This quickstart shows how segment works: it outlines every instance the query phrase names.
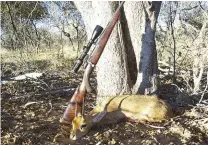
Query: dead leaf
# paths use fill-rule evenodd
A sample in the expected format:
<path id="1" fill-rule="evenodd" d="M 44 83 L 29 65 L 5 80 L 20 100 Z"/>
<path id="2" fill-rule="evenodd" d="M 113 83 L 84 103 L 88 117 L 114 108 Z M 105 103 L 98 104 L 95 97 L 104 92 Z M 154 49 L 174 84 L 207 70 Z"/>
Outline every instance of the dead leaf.
<path id="1" fill-rule="evenodd" d="M 113 145 L 117 143 L 113 138 L 110 142 L 110 144 L 112 144 Z"/>

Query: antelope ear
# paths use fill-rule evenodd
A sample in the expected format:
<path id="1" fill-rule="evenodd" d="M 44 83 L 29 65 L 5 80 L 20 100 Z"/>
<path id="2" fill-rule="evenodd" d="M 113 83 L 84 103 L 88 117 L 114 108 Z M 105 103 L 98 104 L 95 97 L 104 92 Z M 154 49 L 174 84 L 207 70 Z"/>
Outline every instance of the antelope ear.
<path id="1" fill-rule="evenodd" d="M 82 117 L 82 114 L 79 112 L 77 115 L 77 117 Z"/>
<path id="2" fill-rule="evenodd" d="M 94 123 L 99 123 L 97 122 L 101 121 L 101 119 L 105 116 L 106 112 L 107 111 L 103 111 L 97 114 L 98 115 L 93 116 L 92 121 Z"/>

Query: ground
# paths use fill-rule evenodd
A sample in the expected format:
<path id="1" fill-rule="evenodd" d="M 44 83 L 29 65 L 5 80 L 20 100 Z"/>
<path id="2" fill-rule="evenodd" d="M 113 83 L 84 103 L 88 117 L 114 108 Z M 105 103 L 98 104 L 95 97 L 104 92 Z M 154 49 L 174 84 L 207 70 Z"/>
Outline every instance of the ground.
<path id="1" fill-rule="evenodd" d="M 148 123 L 144 124 L 138 123 L 123 122 L 116 124 L 95 127 L 85 136 L 80 140 L 73 142 L 69 140 L 69 134 L 70 126 L 67 126 L 59 124 L 59 120 L 62 115 L 75 89 L 80 82 L 82 77 L 81 72 L 78 76 L 67 73 L 63 71 L 57 72 L 52 71 L 50 72 L 45 72 L 43 76 L 38 79 L 29 79 L 16 82 L 12 82 L 2 85 L 1 92 L 1 140 L 2 144 L 10 144 L 8 145 L 17 144 L 33 145 L 44 144 L 97 144 L 95 145 L 104 144 L 151 144 L 198 144 L 202 145 L 208 144 L 208 107 L 201 102 L 201 105 L 189 107 L 185 112 L 171 119 L 161 123 Z M 95 98 L 93 95 L 89 94 L 86 101 L 86 114 L 92 109 L 95 104 Z"/>

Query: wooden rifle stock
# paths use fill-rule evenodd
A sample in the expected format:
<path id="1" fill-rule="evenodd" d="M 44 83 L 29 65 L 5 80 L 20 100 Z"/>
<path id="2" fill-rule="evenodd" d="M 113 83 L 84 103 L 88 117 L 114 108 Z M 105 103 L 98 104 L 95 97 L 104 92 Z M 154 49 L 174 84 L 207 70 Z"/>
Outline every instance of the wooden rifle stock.
<path id="1" fill-rule="evenodd" d="M 118 21 L 118 20 L 120 16 L 120 10 L 124 3 L 123 1 L 119 6 L 114 14 L 113 18 L 111 20 L 108 24 L 105 30 L 100 38 L 95 50 L 89 60 L 86 68 L 84 74 L 83 79 L 80 86 L 79 85 L 72 97 L 64 113 L 62 118 L 61 118 L 60 122 L 64 124 L 71 124 L 72 121 L 78 112 L 82 112 L 82 106 L 84 102 L 84 98 L 85 98 L 87 92 L 92 92 L 93 89 L 92 88 L 89 82 L 90 76 L 101 55 L 109 38 L 114 27 Z"/>

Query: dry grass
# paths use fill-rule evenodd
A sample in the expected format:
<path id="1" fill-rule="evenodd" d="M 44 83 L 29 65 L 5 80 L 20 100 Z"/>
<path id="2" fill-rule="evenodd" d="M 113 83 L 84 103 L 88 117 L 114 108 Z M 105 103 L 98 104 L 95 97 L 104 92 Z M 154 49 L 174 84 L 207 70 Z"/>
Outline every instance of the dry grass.
<path id="1" fill-rule="evenodd" d="M 1 53 L 0 51 L 1 57 L 1 62 L 2 74 L 1 74 L 3 78 L 6 78 L 19 75 L 20 74 L 31 72 L 43 72 L 53 70 L 59 70 L 66 69 L 70 70 L 73 64 L 74 59 L 77 57 L 77 51 L 73 51 L 72 49 L 67 49 L 66 45 L 63 49 L 63 53 L 61 53 L 54 49 L 46 50 L 37 53 L 33 51 L 32 52 L 28 52 L 24 51 L 22 52 L 18 50 L 7 50 L 3 48 L 1 48 Z"/>

